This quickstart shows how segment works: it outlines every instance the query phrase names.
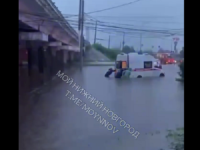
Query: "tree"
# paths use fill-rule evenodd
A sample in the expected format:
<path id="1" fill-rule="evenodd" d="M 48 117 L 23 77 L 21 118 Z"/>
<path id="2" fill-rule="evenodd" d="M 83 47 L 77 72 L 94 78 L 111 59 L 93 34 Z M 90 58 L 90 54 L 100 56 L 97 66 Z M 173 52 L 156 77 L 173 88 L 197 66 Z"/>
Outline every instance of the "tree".
<path id="1" fill-rule="evenodd" d="M 123 47 L 122 53 L 123 52 L 127 54 L 131 52 L 135 52 L 134 48 L 132 47 L 130 47 L 126 45 Z"/>
<path id="2" fill-rule="evenodd" d="M 170 144 L 169 147 L 170 145 L 170 149 L 177 150 L 184 150 L 184 128 L 177 128 L 177 129 L 173 131 L 171 130 L 168 131 L 168 135 L 166 137 Z"/>
<path id="3" fill-rule="evenodd" d="M 109 49 L 105 47 L 98 43 L 94 43 L 96 44 L 93 44 L 93 47 L 98 51 L 99 51 L 112 60 L 116 60 L 117 55 L 121 53 L 121 51 L 116 49 Z"/>

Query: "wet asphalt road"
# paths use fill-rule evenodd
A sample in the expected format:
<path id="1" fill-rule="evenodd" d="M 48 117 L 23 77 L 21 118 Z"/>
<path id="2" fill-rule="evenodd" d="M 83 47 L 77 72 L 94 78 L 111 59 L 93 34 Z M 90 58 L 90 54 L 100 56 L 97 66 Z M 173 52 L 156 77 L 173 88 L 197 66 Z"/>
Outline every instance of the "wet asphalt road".
<path id="1" fill-rule="evenodd" d="M 75 82 L 100 101 L 107 107 L 119 116 L 125 121 L 137 130 L 140 134 L 137 139 L 131 136 L 128 131 L 112 120 L 103 112 L 92 104 L 82 95 L 63 82 L 55 87 L 47 93 L 42 94 L 39 98 L 39 100 L 32 113 L 20 128 L 19 133 L 19 150 L 85 150 L 83 149 L 91 150 L 153 150 L 168 149 L 168 144 L 165 137 L 167 133 L 167 130 L 175 129 L 184 125 L 184 92 L 183 85 L 175 80 L 175 77 L 177 77 L 178 67 L 174 65 L 163 66 L 167 77 L 161 78 L 149 78 L 125 80 L 117 80 L 113 78 L 108 79 L 104 78 L 104 74 L 109 67 L 85 67 L 82 73 L 78 70 L 72 77 Z M 102 125 L 94 117 L 89 115 L 81 107 L 76 105 L 72 100 L 65 96 L 68 90 L 84 102 L 100 115 L 115 126 L 119 131 L 114 134 Z"/>

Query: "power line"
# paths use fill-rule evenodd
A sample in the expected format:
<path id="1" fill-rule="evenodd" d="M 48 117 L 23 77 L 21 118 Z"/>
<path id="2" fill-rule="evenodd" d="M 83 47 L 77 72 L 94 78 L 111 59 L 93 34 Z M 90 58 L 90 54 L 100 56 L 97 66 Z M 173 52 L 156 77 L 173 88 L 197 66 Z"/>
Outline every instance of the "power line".
<path id="1" fill-rule="evenodd" d="M 119 21 L 119 20 L 123 21 L 134 22 L 135 24 L 136 21 L 142 23 L 143 22 L 147 22 L 147 21 L 156 24 L 154 23 L 159 24 L 182 24 L 183 26 L 184 22 L 169 21 L 152 21 L 145 19 L 147 20 L 140 20 L 143 18 L 139 18 L 141 19 L 139 20 L 135 18 L 129 18 L 131 19 L 127 18 L 129 19 L 123 18 L 115 18 L 117 19 L 113 18 L 109 18 L 109 20 L 111 20 L 116 21 L 114 20 Z"/>
<path id="2" fill-rule="evenodd" d="M 67 20 L 64 18 L 60 19 L 59 17 L 58 19 L 54 17 L 50 17 L 39 14 L 35 14 L 24 12 L 20 12 L 28 15 L 30 15 L 39 17 L 41 18 L 37 18 L 40 20 L 45 19 L 45 20 L 50 19 L 57 21 L 65 21 L 63 22 L 68 23 L 66 22 L 71 20 Z M 97 20 L 100 22 L 102 22 L 110 24 L 126 25 L 129 26 L 134 26 L 137 27 L 135 25 L 125 24 L 120 24 L 112 22 L 106 22 Z M 160 22 L 160 23 L 166 23 L 164 24 L 168 23 L 172 23 L 170 22 Z M 159 22 L 156 22 L 155 21 L 152 23 L 159 23 Z M 88 16 L 91 18 L 89 15 Z"/>
<path id="3" fill-rule="evenodd" d="M 126 28 L 114 26 L 102 25 L 100 23 L 98 29 L 107 30 L 117 32 L 129 32 L 133 33 L 138 34 L 138 32 L 144 32 L 153 33 L 168 34 L 168 35 L 171 34 L 176 34 L 175 32 L 171 33 L 169 31 L 163 30 L 143 30 L 131 28 Z M 85 23 L 86 26 L 87 24 L 90 29 L 93 28 L 94 28 L 94 23 Z M 73 25 L 78 26 L 78 25 L 77 21 L 72 21 L 74 22 L 70 23 L 70 25 Z M 37 23 L 35 19 L 32 23 L 35 24 L 33 23 Z M 55 21 L 49 20 L 47 21 L 49 22 L 53 22 Z"/>
<path id="4" fill-rule="evenodd" d="M 135 17 L 126 18 L 126 16 L 120 17 L 121 16 L 117 17 L 116 15 L 116 18 L 112 18 L 112 17 L 107 19 L 109 19 L 109 20 L 113 19 L 118 21 L 120 19 L 121 20 L 128 21 L 132 21 L 137 22 L 135 21 L 142 22 L 146 22 L 147 21 L 153 23 L 162 23 L 167 24 L 165 23 L 170 24 L 168 23 L 173 24 L 185 24 L 182 22 L 173 22 L 167 21 L 169 22 L 157 21 L 153 20 L 155 21 L 144 20 L 141 20 L 142 19 L 146 19 L 141 17 L 137 18 L 133 18 Z M 89 19 L 90 17 L 93 21 L 93 19 L 96 20 L 101 21 L 97 19 L 90 15 L 86 14 L 84 14 L 88 16 Z M 164 18 L 161 16 L 160 16 L 160 17 Z M 133 20 L 130 20 L 131 18 Z M 152 16 L 148 17 L 149 18 Z M 152 20 L 152 18 L 150 19 Z M 130 19 L 128 20 L 126 19 Z M 138 20 L 139 18 L 140 20 Z"/>
<path id="5" fill-rule="evenodd" d="M 86 13 L 88 14 L 96 13 L 109 10 L 121 7 L 129 5 L 140 1 L 142 0 L 136 0 L 136 1 L 125 3 L 120 5 L 107 8 L 95 11 L 90 12 Z"/>
<path id="6" fill-rule="evenodd" d="M 154 16 L 150 15 L 146 16 L 142 15 L 134 15 L 128 16 L 130 15 L 126 15 L 124 16 L 94 16 L 92 17 L 99 18 L 152 18 L 167 19 L 167 18 L 169 19 L 176 18 L 173 16 Z"/>
<path id="7" fill-rule="evenodd" d="M 122 7 L 125 6 L 133 4 L 142 0 L 136 0 L 131 2 L 126 3 L 111 7 L 99 10 L 93 11 L 86 13 L 87 14 L 91 14 L 100 12 L 109 10 Z M 64 14 L 61 15 L 71 16 L 69 17 L 78 16 L 78 15 Z M 40 11 L 42 12 L 37 12 L 40 14 L 44 14 L 49 15 L 47 13 Z M 28 13 L 26 12 L 22 11 L 25 13 Z M 21 10 L 20 12 L 22 12 Z"/>
<path id="8" fill-rule="evenodd" d="M 98 21 L 98 22 L 102 23 L 113 24 L 117 25 L 128 26 L 137 27 L 141 28 L 141 26 L 139 26 L 128 24 L 121 24 L 112 22 Z M 171 29 L 167 28 L 163 28 L 161 29 L 170 30 L 185 30 L 183 29 Z M 160 27 L 153 27 L 156 28 L 162 28 Z M 152 26 L 151 28 L 153 28 Z"/>
<path id="9" fill-rule="evenodd" d="M 105 21 L 101 21 L 96 19 L 96 18 L 91 17 L 91 16 L 86 14 L 89 18 L 92 18 L 92 19 L 90 19 L 90 21 L 93 21 L 95 20 L 101 23 L 106 23 L 106 24 L 115 24 L 115 25 L 120 25 L 120 26 L 132 26 L 132 27 L 137 27 L 136 25 L 130 25 L 130 24 L 119 24 L 119 23 L 114 23 L 114 22 L 105 22 Z M 162 28 L 162 29 L 164 29 L 164 30 L 177 30 L 177 29 L 169 29 L 169 28 L 167 29 L 167 28 Z M 157 29 L 159 28 L 161 29 L 161 27 L 153 27 Z M 184 30 L 184 29 L 178 29 L 178 30 Z M 141 26 L 138 26 L 141 29 Z M 148 21 L 150 24 L 151 22 Z M 166 22 L 164 22 L 166 24 Z M 153 28 L 152 26 L 151 28 Z M 155 23 L 155 21 L 154 22 Z M 134 21 L 135 22 L 135 21 Z M 167 22 L 168 23 L 168 22 Z"/>
<path id="10" fill-rule="evenodd" d="M 88 12 L 85 14 L 91 14 L 100 12 L 109 10 L 118 8 L 122 7 L 133 4 L 134 3 L 141 1 L 142 0 L 137 0 L 130 2 L 119 5 L 107 8 L 99 10 Z M 73 17 L 78 15 L 72 15 L 69 17 Z"/>
<path id="11" fill-rule="evenodd" d="M 137 31 L 148 32 L 153 33 L 151 32 L 155 33 L 170 34 L 177 34 L 175 33 L 171 33 L 167 30 L 142 30 L 131 28 L 125 28 L 117 26 L 111 26 L 99 24 L 99 26 L 103 27 L 105 28 L 101 28 L 104 30 L 109 29 L 107 30 L 111 30 L 111 29 L 116 31 L 119 32 L 123 32 L 125 31 L 123 30 L 130 31 Z M 55 18 L 48 17 L 42 18 L 41 17 L 45 17 L 40 15 L 30 14 L 41 18 L 38 18 L 39 20 L 37 21 L 40 21 L 44 19 L 45 21 L 49 21 L 56 22 L 54 21 L 59 22 L 57 21 L 64 23 L 62 24 L 66 24 L 67 21 L 64 19 L 60 19 L 60 18 L 58 19 L 54 17 Z M 92 23 L 85 23 L 89 25 L 95 25 Z M 71 20 L 76 23 L 78 21 Z M 36 21 L 35 19 L 34 22 Z M 121 29 L 120 31 L 118 30 Z M 122 29 L 123 31 L 121 31 Z"/>
<path id="12" fill-rule="evenodd" d="M 122 33 L 126 33 L 129 37 L 135 37 L 132 35 L 138 34 L 138 32 L 146 32 L 155 34 L 159 34 L 159 35 L 148 37 L 142 37 L 145 38 L 156 38 L 167 37 L 173 34 L 177 34 L 177 30 L 183 30 L 181 29 L 176 29 L 160 30 L 156 30 L 142 29 L 128 28 L 116 26 L 112 25 L 107 25 L 110 24 L 114 24 L 116 25 L 116 23 L 107 22 L 99 21 L 99 25 L 97 26 L 101 26 L 95 29 L 93 25 L 94 25 L 94 23 L 90 21 L 91 22 L 85 22 L 85 25 L 91 25 L 91 27 L 88 26 L 89 29 L 101 32 L 107 33 L 111 32 L 113 34 L 114 32 L 116 36 L 116 33 L 121 33 L 120 36 Z M 38 21 L 40 21 L 43 19 L 45 19 L 45 21 L 56 22 L 58 22 L 66 25 L 70 20 L 66 20 L 65 18 L 67 17 L 48 17 L 46 13 L 34 14 L 29 13 L 27 14 L 32 15 L 38 17 Z M 71 20 L 73 23 L 73 27 L 74 25 L 76 29 L 78 25 L 79 24 L 75 24 L 79 21 Z M 124 24 L 119 24 L 122 25 L 126 25 Z M 138 38 L 140 37 L 136 37 L 134 38 Z M 36 20 L 33 21 L 37 21 L 37 18 Z M 129 25 L 132 26 L 134 25 Z M 71 27 L 71 24 L 70 25 Z M 173 30 L 173 33 L 172 32 Z"/>
<path id="13" fill-rule="evenodd" d="M 179 31 L 179 32 L 183 30 L 184 29 L 171 29 L 171 31 Z M 175 32 L 171 35 L 178 35 L 179 34 L 180 36 L 180 33 Z M 88 18 L 92 18 L 91 20 L 94 18 L 88 15 L 86 16 L 89 16 L 90 17 Z M 100 22 L 101 22 L 103 21 L 99 21 L 98 19 L 98 21 Z M 97 20 L 97 19 L 95 19 L 94 20 L 96 20 L 97 21 Z M 183 33 L 182 35 L 184 35 Z M 104 21 L 104 23 L 105 23 L 105 22 Z M 110 23 L 109 22 L 109 24 L 110 24 Z M 115 24 L 116 24 L 116 23 L 115 22 Z M 169 30 L 169 29 L 168 28 L 168 30 Z M 110 34 L 110 33 L 109 32 L 109 34 Z"/>
<path id="14" fill-rule="evenodd" d="M 119 30 L 115 30 L 108 28 L 107 29 L 103 28 L 99 28 L 95 29 L 95 27 L 91 27 L 85 26 L 88 28 L 95 31 L 96 30 L 100 32 L 108 33 L 111 34 L 115 33 L 115 35 L 119 34 L 117 35 L 122 35 L 122 33 L 125 33 L 127 35 L 131 35 L 129 36 L 134 35 L 136 35 L 136 33 L 133 33 L 129 31 L 130 32 L 126 31 L 126 32 L 124 30 L 120 30 L 119 32 Z M 162 35 L 164 34 L 155 36 L 147 37 L 143 37 L 146 38 L 156 38 L 165 37 L 169 35 Z M 74 24 L 76 25 L 73 25 L 73 27 L 78 29 L 78 24 Z M 29 30 L 32 28 L 27 28 L 29 27 L 25 28 L 21 28 L 21 29 L 25 29 Z M 40 25 L 43 26 L 45 25 Z M 134 37 L 137 38 L 139 37 Z"/>
<path id="15" fill-rule="evenodd" d="M 114 31 L 110 29 L 109 30 L 105 30 L 100 28 L 95 29 L 94 27 L 89 29 L 93 30 L 97 30 L 95 31 L 106 33 L 110 35 L 115 35 L 116 36 L 117 35 L 122 36 L 124 32 L 126 35 L 126 36 L 136 38 L 141 38 L 138 36 L 132 36 L 137 34 L 135 34 L 130 32 L 119 31 L 121 32 L 117 31 Z M 142 38 L 162 38 L 169 37 L 169 35 L 150 35 L 152 36 L 147 36 L 149 37 L 145 36 Z"/>
<path id="16" fill-rule="evenodd" d="M 165 33 L 170 33 L 168 32 L 172 29 L 168 30 L 154 30 L 144 29 L 130 28 L 117 26 L 109 25 L 102 24 L 98 24 L 98 26 L 107 27 L 109 27 L 119 29 L 124 29 L 138 31 L 150 32 Z M 94 25 L 94 23 L 89 23 L 91 22 L 87 23 L 86 24 Z M 72 23 L 73 21 L 73 23 L 77 21 L 71 20 Z M 178 29 L 179 30 L 184 30 L 182 29 Z M 177 29 L 173 29 L 176 31 Z M 171 34 L 173 34 L 172 32 Z"/>
<path id="17" fill-rule="evenodd" d="M 103 27 L 105 28 L 99 27 L 98 26 L 97 31 L 101 31 L 106 32 L 107 30 L 107 33 L 122 33 L 120 34 L 124 33 L 132 35 L 140 34 L 140 33 L 132 31 L 127 30 L 123 30 L 122 28 L 122 30 L 110 28 L 107 28 Z M 93 27 L 89 26 L 87 26 L 88 28 L 92 30 L 96 30 L 95 27 L 91 26 Z M 155 33 L 153 33 L 159 35 L 157 36 L 162 36 L 160 35 L 165 36 L 163 35 L 168 36 L 169 36 L 169 34 L 165 35 L 167 34 L 161 34 Z M 72 24 L 74 28 L 75 27 L 76 29 L 77 24 Z M 174 33 L 175 36 L 177 33 Z M 152 34 L 153 32 L 150 33 Z"/>
<path id="18" fill-rule="evenodd" d="M 111 25 L 107 25 L 109 24 L 122 25 L 124 25 L 136 27 L 134 25 L 126 24 L 120 24 L 108 22 L 98 21 L 99 24 L 97 25 L 105 26 L 106 23 L 106 26 L 114 27 Z M 175 30 L 173 31 L 178 30 L 185 30 L 183 29 L 164 29 L 162 30 L 150 30 L 153 31 L 170 31 L 173 30 L 171 31 Z M 87 22 L 85 21 L 86 24 L 89 24 L 94 25 L 94 22 L 89 21 L 91 22 Z M 143 31 L 144 30 L 148 30 L 146 29 L 140 29 L 134 28 L 135 30 L 139 30 Z M 76 20 L 67 20 L 70 22 L 76 22 Z M 124 28 L 121 26 L 114 26 L 115 27 L 119 27 Z"/>

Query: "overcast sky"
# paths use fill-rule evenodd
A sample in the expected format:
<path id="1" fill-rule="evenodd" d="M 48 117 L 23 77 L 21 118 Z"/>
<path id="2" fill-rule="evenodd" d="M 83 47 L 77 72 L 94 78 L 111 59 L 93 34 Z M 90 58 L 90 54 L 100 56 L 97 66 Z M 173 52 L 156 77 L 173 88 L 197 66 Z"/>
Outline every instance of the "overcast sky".
<path id="1" fill-rule="evenodd" d="M 85 17 L 86 22 L 85 24 L 88 28 L 88 32 L 84 31 L 85 38 L 88 39 L 92 44 L 94 40 L 94 30 L 93 26 L 95 20 L 106 22 L 104 25 L 113 26 L 132 29 L 159 30 L 180 29 L 179 33 L 183 34 L 184 24 L 184 0 L 141 0 L 133 4 L 101 12 L 89 14 L 90 15 Z M 173 37 L 179 37 L 180 39 L 176 48 L 181 49 L 184 45 L 184 37 L 182 36 L 165 37 L 164 34 L 156 34 L 152 32 L 137 32 L 129 30 L 129 31 L 122 29 L 114 29 L 111 27 L 106 27 L 106 30 L 102 30 L 102 26 L 99 25 L 97 29 L 102 31 L 97 31 L 97 38 L 102 40 L 97 40 L 97 42 L 102 44 L 107 47 L 108 45 L 109 34 L 111 38 L 110 43 L 111 47 L 120 47 L 120 43 L 122 42 L 123 36 L 122 30 L 126 32 L 125 37 L 125 45 L 133 46 L 135 49 L 139 49 L 140 43 L 140 35 L 142 38 L 143 50 L 148 49 L 152 49 L 152 46 L 154 46 L 153 50 L 158 50 L 158 46 L 163 47 L 161 48 L 171 50 L 173 43 Z M 103 9 L 115 6 L 134 1 L 135 0 L 85 0 L 85 13 Z M 58 8 L 63 14 L 68 15 L 77 15 L 79 7 L 79 0 L 53 0 Z M 77 30 L 77 16 L 68 19 L 72 26 Z M 93 20 L 90 20 L 92 16 Z M 125 24 L 127 25 L 120 25 Z"/>

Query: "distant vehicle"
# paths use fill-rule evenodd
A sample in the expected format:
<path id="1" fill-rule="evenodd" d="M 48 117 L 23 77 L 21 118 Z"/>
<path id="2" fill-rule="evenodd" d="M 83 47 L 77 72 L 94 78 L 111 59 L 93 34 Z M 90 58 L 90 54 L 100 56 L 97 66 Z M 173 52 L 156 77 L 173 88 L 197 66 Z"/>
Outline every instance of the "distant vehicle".
<path id="1" fill-rule="evenodd" d="M 118 54 L 116 60 L 116 64 L 115 68 L 116 72 L 120 69 L 124 69 L 131 68 L 132 70 L 132 72 L 130 78 L 139 78 L 152 76 L 156 76 L 161 77 L 165 76 L 164 71 L 163 73 L 162 67 L 159 61 L 160 60 L 155 59 L 153 56 L 144 54 L 132 53 L 128 53 L 130 54 Z"/>
<path id="2" fill-rule="evenodd" d="M 170 53 L 158 53 L 156 57 L 159 59 L 162 64 L 176 64 L 176 60 L 173 58 L 172 58 Z"/>
<path id="3" fill-rule="evenodd" d="M 165 64 L 176 64 L 176 60 L 173 58 L 169 56 L 167 59 L 166 57 Z"/>

